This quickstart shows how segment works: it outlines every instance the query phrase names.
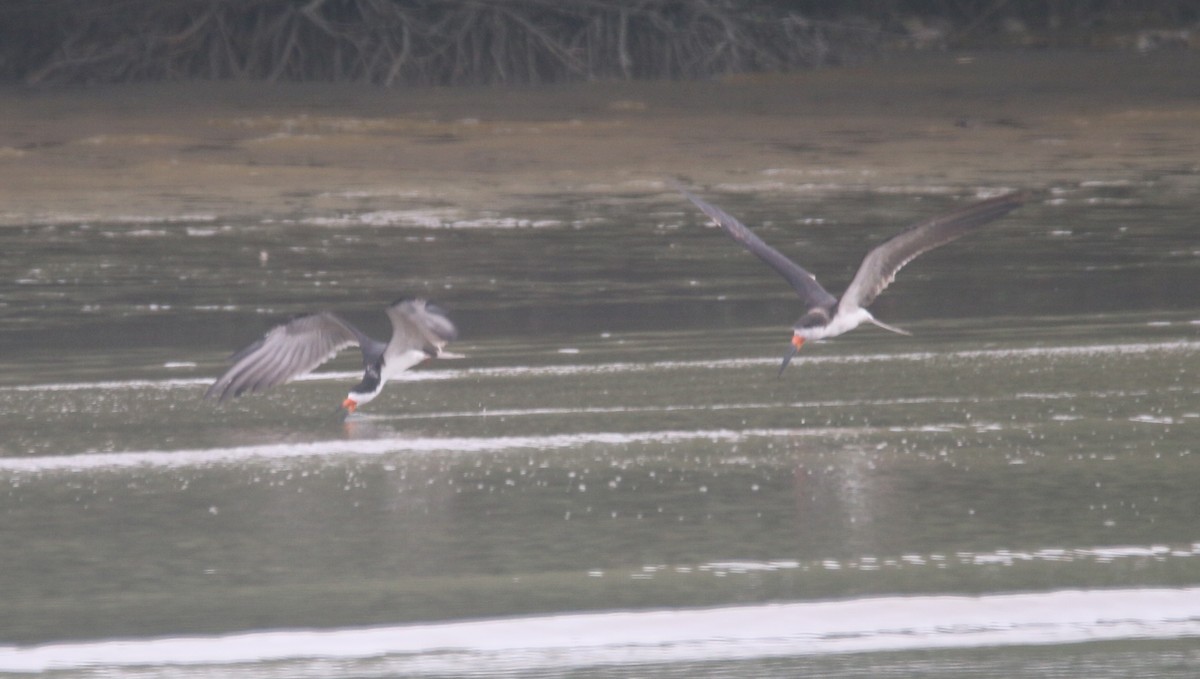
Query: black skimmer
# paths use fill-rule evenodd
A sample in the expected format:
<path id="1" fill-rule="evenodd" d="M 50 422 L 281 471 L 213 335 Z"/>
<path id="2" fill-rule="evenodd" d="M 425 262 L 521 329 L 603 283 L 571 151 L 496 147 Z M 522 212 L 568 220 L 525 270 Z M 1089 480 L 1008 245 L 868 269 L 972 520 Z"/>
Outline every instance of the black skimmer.
<path id="1" fill-rule="evenodd" d="M 957 239 L 1021 206 L 1027 199 L 1027 193 L 1015 192 L 988 199 L 912 225 L 868 252 L 849 286 L 839 300 L 824 289 L 810 273 L 764 242 L 739 221 L 718 208 L 705 202 L 682 187 L 676 187 L 731 237 L 779 273 L 795 290 L 805 307 L 805 312 L 794 325 L 791 346 L 780 367 L 780 376 L 805 342 L 835 337 L 868 322 L 890 331 L 906 335 L 912 334 L 877 320 L 865 309 L 893 281 L 897 272 L 918 255 Z"/>
<path id="2" fill-rule="evenodd" d="M 386 343 L 372 339 L 347 321 L 329 311 L 300 316 L 271 329 L 260 339 L 231 356 L 232 366 L 206 391 L 205 398 L 216 397 L 219 401 L 278 385 L 309 373 L 347 347 L 358 346 L 362 352 L 364 371 L 362 381 L 351 389 L 342 405 L 348 413 L 376 398 L 388 380 L 422 361 L 432 358 L 459 358 L 463 356 L 444 351 L 444 346 L 457 337 L 457 330 L 441 309 L 420 299 L 394 301 L 386 311 L 393 327 L 392 338 Z"/>

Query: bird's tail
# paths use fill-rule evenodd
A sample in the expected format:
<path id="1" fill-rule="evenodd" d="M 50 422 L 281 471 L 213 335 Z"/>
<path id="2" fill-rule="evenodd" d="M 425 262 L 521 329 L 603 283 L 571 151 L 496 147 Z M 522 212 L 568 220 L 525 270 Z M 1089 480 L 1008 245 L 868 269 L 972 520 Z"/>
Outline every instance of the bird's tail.
<path id="1" fill-rule="evenodd" d="M 872 323 L 886 330 L 899 334 L 911 337 L 912 333 L 897 327 L 882 322 L 872 316 L 867 319 Z"/>

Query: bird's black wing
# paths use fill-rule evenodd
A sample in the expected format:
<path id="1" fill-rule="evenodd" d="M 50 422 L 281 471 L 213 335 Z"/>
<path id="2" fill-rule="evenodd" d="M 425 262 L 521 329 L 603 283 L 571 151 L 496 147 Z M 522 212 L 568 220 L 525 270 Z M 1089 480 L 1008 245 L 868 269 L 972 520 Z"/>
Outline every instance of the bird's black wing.
<path id="1" fill-rule="evenodd" d="M 396 301 L 386 310 L 393 327 L 393 335 L 386 350 L 389 355 L 397 355 L 410 350 L 432 351 L 434 356 L 449 342 L 457 339 L 457 329 L 440 308 L 422 299 L 410 299 Z"/>
<path id="2" fill-rule="evenodd" d="M 873 249 L 867 254 L 839 303 L 839 313 L 852 311 L 869 305 L 894 279 L 898 271 L 913 259 L 923 253 L 957 239 L 1021 206 L 1028 198 L 1028 194 L 1016 192 L 981 201 L 946 214 L 925 220 L 911 226 Z"/>
<path id="3" fill-rule="evenodd" d="M 813 275 L 764 242 L 739 221 L 718 208 L 700 199 L 682 187 L 675 187 L 708 216 L 730 236 L 753 254 L 770 266 L 785 279 L 798 294 L 807 308 L 822 307 L 830 307 L 836 303 L 836 298 L 823 288 Z"/>
<path id="4" fill-rule="evenodd" d="M 381 352 L 378 342 L 367 337 L 352 325 L 329 311 L 298 317 L 271 329 L 262 338 L 239 351 L 230 358 L 233 364 L 206 392 L 205 397 L 221 400 L 268 388 L 307 374 L 329 360 L 346 347 L 357 346 Z"/>

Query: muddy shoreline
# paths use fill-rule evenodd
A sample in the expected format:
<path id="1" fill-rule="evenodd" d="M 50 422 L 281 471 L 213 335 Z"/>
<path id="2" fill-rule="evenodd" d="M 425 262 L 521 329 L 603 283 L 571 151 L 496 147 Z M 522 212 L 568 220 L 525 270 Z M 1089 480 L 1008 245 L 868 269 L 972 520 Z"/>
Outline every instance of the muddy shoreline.
<path id="1" fill-rule="evenodd" d="M 360 86 L 199 83 L 116 86 L 42 91 L 3 90 L 6 124 L 0 131 L 0 225 L 86 221 L 257 218 L 343 214 L 362 210 L 443 207 L 471 214 L 522 218 L 523 196 L 555 194 L 603 197 L 660 190 L 664 176 L 683 176 L 700 184 L 818 191 L 829 185 L 881 191 L 995 186 L 1131 180 L 1148 173 L 1195 172 L 1200 153 L 1200 55 L 1188 52 L 1135 55 L 1121 53 L 999 52 L 914 54 L 867 66 L 694 82 L 602 82 L 535 88 L 476 88 L 389 90 Z"/>

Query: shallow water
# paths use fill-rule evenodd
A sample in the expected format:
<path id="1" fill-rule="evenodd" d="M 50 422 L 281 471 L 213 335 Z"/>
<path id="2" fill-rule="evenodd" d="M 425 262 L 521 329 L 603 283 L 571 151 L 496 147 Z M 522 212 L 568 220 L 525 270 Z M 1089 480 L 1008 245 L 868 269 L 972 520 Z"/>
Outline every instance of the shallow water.
<path id="1" fill-rule="evenodd" d="M 654 675 L 877 676 L 1191 676 L 1200 661 L 1187 639 L 1200 635 L 1200 536 L 1194 519 L 1200 512 L 1200 262 L 1193 200 L 1150 175 L 1130 182 L 1058 186 L 982 233 L 912 263 L 872 311 L 915 334 L 904 338 L 869 327 L 805 350 L 781 380 L 774 376 L 797 306 L 785 285 L 665 188 L 599 200 L 543 195 L 535 217 L 456 220 L 433 214 L 362 212 L 330 217 L 83 221 L 66 217 L 0 230 L 0 431 L 0 592 L 0 670 L 190 675 L 232 668 L 259 676 L 629 676 Z M 382 336 L 382 304 L 410 294 L 438 299 L 460 326 L 465 360 L 424 365 L 344 424 L 334 412 L 355 376 L 355 357 L 346 354 L 325 374 L 220 406 L 200 399 L 228 353 L 289 314 L 333 307 Z M 974 198 L 974 191 L 870 191 L 852 185 L 794 192 L 767 179 L 702 191 L 840 291 L 868 244 L 908 222 Z"/>

